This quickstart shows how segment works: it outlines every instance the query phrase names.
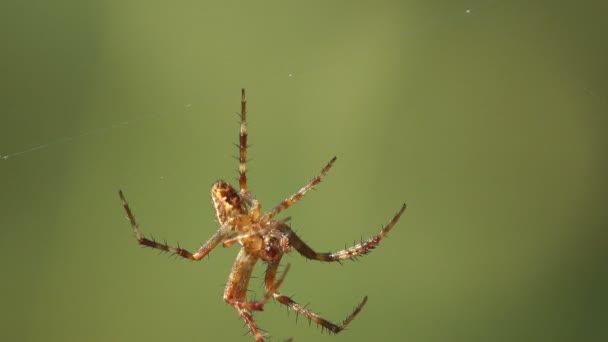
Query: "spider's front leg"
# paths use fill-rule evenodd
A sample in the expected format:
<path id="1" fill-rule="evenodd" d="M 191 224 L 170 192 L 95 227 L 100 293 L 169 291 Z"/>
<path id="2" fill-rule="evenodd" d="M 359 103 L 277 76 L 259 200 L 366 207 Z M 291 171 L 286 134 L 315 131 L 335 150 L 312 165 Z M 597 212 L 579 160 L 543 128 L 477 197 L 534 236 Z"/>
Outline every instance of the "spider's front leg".
<path id="1" fill-rule="evenodd" d="M 251 218 L 253 221 L 257 221 L 259 219 L 262 207 L 260 202 L 248 191 L 241 190 L 240 192 L 240 196 L 250 207 L 249 214 Z"/>
<path id="2" fill-rule="evenodd" d="M 349 248 L 334 252 L 319 253 L 315 251 L 310 247 L 288 227 L 284 226 L 283 230 L 287 232 L 291 246 L 297 250 L 300 254 L 309 259 L 330 262 L 339 261 L 355 257 L 369 253 L 373 249 L 378 246 L 380 242 L 393 227 L 406 209 L 406 205 L 404 203 L 400 210 L 393 218 L 387 226 L 382 229 L 380 233 L 364 241 Z"/>
<path id="3" fill-rule="evenodd" d="M 202 259 L 226 237 L 231 229 L 231 228 L 228 224 L 224 224 L 209 240 L 194 253 L 188 251 L 179 247 L 173 247 L 166 244 L 159 243 L 153 240 L 144 237 L 140 230 L 132 212 L 122 192 L 119 189 L 119 195 L 132 227 L 139 244 L 149 247 L 172 253 L 187 259 L 198 261 Z"/>
<path id="4" fill-rule="evenodd" d="M 259 220 L 263 222 L 269 222 L 272 218 L 288 208 L 302 198 L 307 192 L 311 190 L 322 181 L 322 180 L 327 174 L 335 162 L 337 158 L 334 156 L 322 170 L 319 174 L 297 192 L 288 198 L 284 200 L 268 212 L 263 215 Z"/>
<path id="5" fill-rule="evenodd" d="M 267 293 L 273 293 L 274 298 L 282 304 L 285 305 L 325 328 L 331 332 L 336 334 L 345 329 L 348 325 L 359 313 L 367 301 L 367 296 L 365 296 L 361 303 L 357 305 L 353 312 L 349 315 L 338 325 L 331 322 L 323 318 L 296 302 L 290 297 L 276 291 L 275 280 L 279 264 L 280 258 L 278 260 L 268 263 L 268 265 L 265 277 L 265 285 Z"/>

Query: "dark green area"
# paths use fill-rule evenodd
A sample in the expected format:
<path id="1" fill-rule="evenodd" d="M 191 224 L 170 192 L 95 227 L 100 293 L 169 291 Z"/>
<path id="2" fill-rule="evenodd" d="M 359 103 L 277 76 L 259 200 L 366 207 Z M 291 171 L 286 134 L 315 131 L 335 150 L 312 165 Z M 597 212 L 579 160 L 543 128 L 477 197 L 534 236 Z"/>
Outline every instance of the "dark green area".
<path id="1" fill-rule="evenodd" d="M 357 262 L 340 265 L 308 262 L 294 253 L 283 260 L 293 266 L 281 290 L 333 321 L 340 321 L 367 294 L 370 301 L 346 332 L 330 337 L 273 302 L 255 318 L 278 342 L 290 337 L 300 341 L 607 341 L 608 273 L 607 155 L 606 6 L 596 1 L 571 2 L 481 1 L 185 1 L 170 3 L 162 1 L 10 1 L 1 5 L 0 158 L 0 267 L 2 271 L 0 317 L 3 341 L 252 341 L 235 311 L 222 301 L 223 286 L 238 248 L 219 249 L 199 264 L 175 259 L 137 246 L 116 193 L 123 189 L 145 234 L 194 250 L 217 229 L 208 192 L 216 178 L 234 181 L 240 87 L 247 88 L 249 100 L 250 188 L 267 209 L 300 188 L 336 154 L 339 159 L 324 183 L 287 212 L 294 228 L 318 251 L 334 250 L 377 232 L 406 201 L 409 209 L 380 248 Z M 252 296 L 262 296 L 261 278 L 252 279 Z"/>

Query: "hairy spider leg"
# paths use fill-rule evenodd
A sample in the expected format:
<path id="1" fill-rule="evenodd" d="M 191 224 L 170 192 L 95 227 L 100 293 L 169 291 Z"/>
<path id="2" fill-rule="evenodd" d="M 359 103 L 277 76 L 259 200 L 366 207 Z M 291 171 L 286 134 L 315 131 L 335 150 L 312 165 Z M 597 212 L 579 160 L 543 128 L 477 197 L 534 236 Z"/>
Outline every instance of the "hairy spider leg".
<path id="1" fill-rule="evenodd" d="M 327 329 L 332 333 L 336 334 L 345 329 L 348 325 L 359 313 L 367 301 L 367 296 L 364 297 L 361 303 L 357 305 L 353 312 L 344 319 L 341 324 L 337 325 L 323 318 L 299 304 L 289 297 L 276 291 L 276 286 L 274 285 L 277 272 L 279 265 L 280 259 L 279 257 L 276 261 L 270 262 L 268 264 L 265 276 L 265 285 L 267 293 L 272 291 L 275 299 L 280 303 L 288 307 L 318 324 Z"/>
<path id="2" fill-rule="evenodd" d="M 285 231 L 285 223 L 291 220 L 291 217 L 287 217 L 280 220 L 276 220 L 270 221 L 275 224 L 270 224 L 265 228 L 258 230 L 254 230 L 247 233 L 243 233 L 235 232 L 227 236 L 222 242 L 222 247 L 229 247 L 238 242 L 242 239 L 251 237 L 256 236 L 263 236 L 273 230 L 277 228 L 282 231 Z"/>
<path id="3" fill-rule="evenodd" d="M 246 160 L 247 140 L 248 137 L 246 125 L 247 125 L 246 118 L 246 102 L 245 89 L 241 89 L 241 103 L 240 126 L 240 132 L 239 141 L 240 145 L 239 162 L 239 183 L 241 192 L 247 192 Z"/>
<path id="4" fill-rule="evenodd" d="M 386 227 L 381 230 L 380 233 L 371 237 L 365 241 L 348 248 L 339 251 L 320 253 L 316 252 L 310 247 L 294 232 L 286 225 L 281 229 L 289 235 L 289 239 L 291 246 L 297 250 L 301 255 L 309 259 L 311 259 L 328 262 L 339 261 L 367 254 L 379 244 L 396 223 L 404 212 L 407 207 L 404 203 L 400 210 L 393 218 Z"/>
<path id="5" fill-rule="evenodd" d="M 261 205 L 248 190 L 247 183 L 246 167 L 247 157 L 247 141 L 248 139 L 246 113 L 247 114 L 245 89 L 241 89 L 241 106 L 240 123 L 239 146 L 239 182 L 241 198 L 247 202 L 251 206 L 250 213 L 255 221 L 257 220 L 261 211 Z"/>
<path id="6" fill-rule="evenodd" d="M 247 252 L 246 248 L 241 248 L 239 253 L 233 266 L 224 291 L 224 300 L 235 308 L 244 321 L 247 323 L 257 342 L 263 342 L 264 338 L 253 318 L 251 311 L 262 311 L 265 304 L 274 294 L 280 285 L 282 284 L 289 269 L 289 264 L 286 268 L 282 276 L 278 281 L 273 283 L 266 287 L 266 294 L 260 301 L 247 301 L 246 297 L 252 272 L 256 263 L 260 259 L 256 256 Z"/>
<path id="7" fill-rule="evenodd" d="M 173 247 L 166 244 L 159 243 L 153 240 L 144 237 L 140 230 L 132 212 L 124 196 L 122 191 L 119 190 L 119 195 L 127 215 L 127 217 L 130 222 L 136 237 L 140 245 L 157 249 L 167 252 L 172 253 L 184 258 L 198 261 L 202 259 L 226 237 L 231 229 L 231 227 L 227 224 L 222 225 L 214 235 L 194 253 L 188 251 L 179 247 Z"/>
<path id="8" fill-rule="evenodd" d="M 333 157 L 328 163 L 321 171 L 320 174 L 313 178 L 311 181 L 290 197 L 284 200 L 271 210 L 263 215 L 260 219 L 261 222 L 267 222 L 275 216 L 281 212 L 288 208 L 300 199 L 309 191 L 321 182 L 321 181 L 327 174 L 333 165 L 337 158 L 338 157 Z"/>

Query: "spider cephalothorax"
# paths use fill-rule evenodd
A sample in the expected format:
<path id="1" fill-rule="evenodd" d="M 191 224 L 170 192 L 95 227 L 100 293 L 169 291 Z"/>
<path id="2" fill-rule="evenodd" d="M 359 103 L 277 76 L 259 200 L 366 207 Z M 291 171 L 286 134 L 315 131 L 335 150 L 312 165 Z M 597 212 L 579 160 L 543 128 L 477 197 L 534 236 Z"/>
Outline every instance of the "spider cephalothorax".
<path id="1" fill-rule="evenodd" d="M 178 247 L 172 247 L 147 238 L 142 235 L 123 193 L 119 190 L 119 195 L 137 239 L 141 245 L 172 253 L 196 261 L 200 260 L 220 243 L 225 247 L 238 243 L 242 246 L 230 273 L 224 292 L 224 300 L 235 308 L 247 325 L 257 342 L 263 342 L 265 338 L 253 319 L 252 312 L 261 311 L 268 300 L 272 298 L 334 333 L 340 332 L 355 318 L 367 301 L 367 296 L 356 307 L 340 324 L 335 324 L 319 316 L 278 291 L 289 269 L 288 264 L 280 278 L 276 279 L 281 258 L 293 248 L 305 258 L 329 262 L 354 258 L 366 254 L 378 245 L 399 219 L 405 210 L 405 203 L 389 223 L 376 235 L 351 247 L 335 252 L 318 253 L 301 240 L 286 223 L 288 219 L 275 220 L 274 217 L 295 203 L 310 190 L 316 186 L 328 172 L 337 158 L 332 158 L 319 174 L 297 192 L 283 201 L 266 213 L 261 214 L 261 205 L 247 189 L 246 162 L 247 140 L 245 89 L 241 93 L 241 122 L 239 140 L 239 184 L 240 188 L 238 192 L 227 182 L 220 180 L 212 185 L 211 195 L 220 229 L 194 253 Z M 254 301 L 247 300 L 246 296 L 254 266 L 260 259 L 268 265 L 264 276 L 265 294 L 260 300 Z"/>

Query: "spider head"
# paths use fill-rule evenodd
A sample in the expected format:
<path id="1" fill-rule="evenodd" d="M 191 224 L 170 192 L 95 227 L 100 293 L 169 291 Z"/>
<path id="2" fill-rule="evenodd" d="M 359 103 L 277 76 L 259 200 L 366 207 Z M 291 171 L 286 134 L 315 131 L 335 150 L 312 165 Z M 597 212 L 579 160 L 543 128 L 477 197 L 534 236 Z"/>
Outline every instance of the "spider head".
<path id="1" fill-rule="evenodd" d="M 215 208 L 218 221 L 221 225 L 225 224 L 228 220 L 236 218 L 243 214 L 247 214 L 246 208 L 240 197 L 233 187 L 228 183 L 222 180 L 219 180 L 213 184 L 211 191 L 211 195 Z"/>

